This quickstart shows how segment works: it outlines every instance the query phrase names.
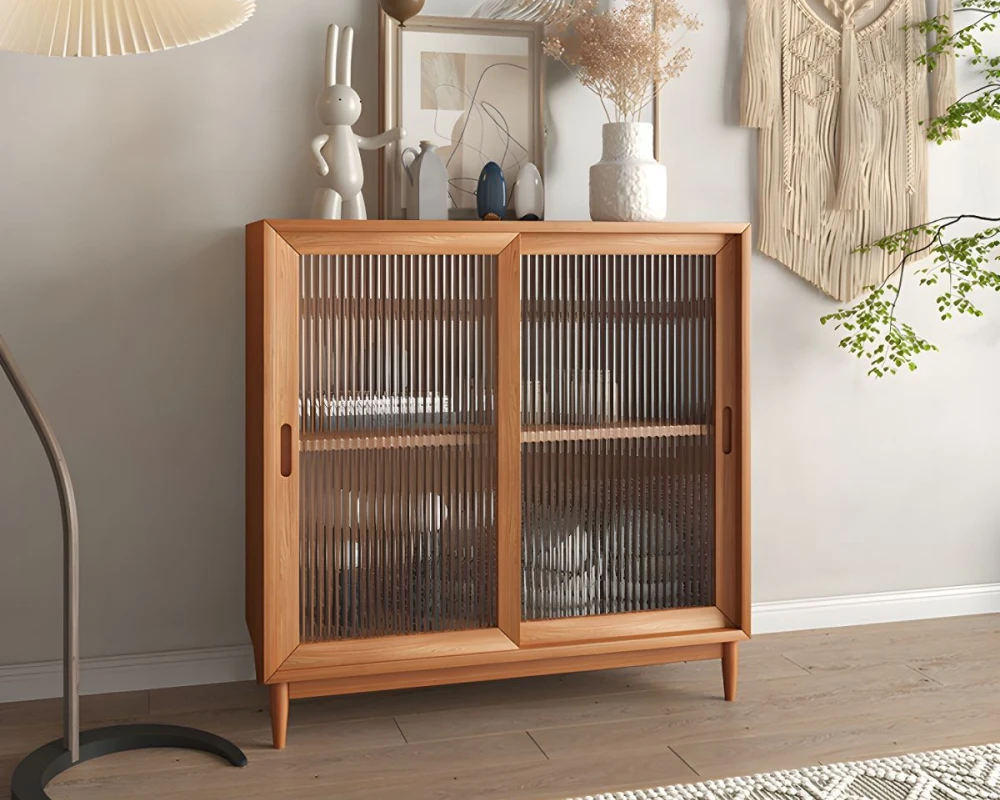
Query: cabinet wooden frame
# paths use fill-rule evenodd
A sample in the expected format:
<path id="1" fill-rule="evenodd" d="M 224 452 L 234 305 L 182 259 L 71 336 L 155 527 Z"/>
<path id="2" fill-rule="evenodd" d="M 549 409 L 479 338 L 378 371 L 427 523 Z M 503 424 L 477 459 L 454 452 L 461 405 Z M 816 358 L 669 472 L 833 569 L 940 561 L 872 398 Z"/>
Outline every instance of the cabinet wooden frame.
<path id="1" fill-rule="evenodd" d="M 299 489 L 297 468 L 284 476 L 283 461 L 297 454 L 299 436 L 297 370 L 299 326 L 298 319 L 298 291 L 299 255 L 270 225 L 258 224 L 247 228 L 246 323 L 247 330 L 246 499 L 247 550 L 246 561 L 247 622 L 254 647 L 258 679 L 271 677 L 299 645 L 298 616 L 299 547 L 298 516 Z"/>
<path id="2" fill-rule="evenodd" d="M 290 698 L 686 660 L 722 658 L 735 695 L 736 644 L 750 636 L 749 436 L 749 292 L 750 234 L 747 224 L 669 224 L 351 221 L 263 220 L 247 227 L 247 454 L 247 617 L 260 683 L 291 685 L 278 693 L 285 705 Z M 495 255 L 497 267 L 496 324 L 497 628 L 321 642 L 301 642 L 299 632 L 299 452 L 317 447 L 334 450 L 373 446 L 360 437 L 300 433 L 298 372 L 301 256 L 313 255 L 368 255 Z M 521 426 L 521 330 L 520 275 L 522 256 L 539 254 L 620 255 L 701 255 L 714 257 L 714 459 L 715 603 L 711 606 L 522 622 L 521 575 L 521 447 L 526 442 L 703 434 L 704 427 L 651 425 L 647 431 Z M 415 436 L 379 441 L 378 447 L 413 447 Z M 468 436 L 443 432 L 432 437 Z"/>

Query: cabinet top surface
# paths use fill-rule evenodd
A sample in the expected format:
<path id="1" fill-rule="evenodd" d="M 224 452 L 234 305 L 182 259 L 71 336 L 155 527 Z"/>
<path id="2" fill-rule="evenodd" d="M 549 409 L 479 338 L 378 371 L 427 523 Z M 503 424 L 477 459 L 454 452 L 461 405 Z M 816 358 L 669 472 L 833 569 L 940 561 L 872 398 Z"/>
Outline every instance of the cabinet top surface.
<path id="1" fill-rule="evenodd" d="M 750 226 L 744 222 L 673 222 L 631 223 L 577 221 L 544 221 L 540 222 L 451 220 L 445 221 L 374 220 L 360 221 L 334 220 L 298 220 L 266 219 L 262 221 L 280 233 L 374 233 L 378 232 L 426 234 L 439 233 L 480 233 L 599 234 L 717 234 L 738 235 L 746 232 Z"/>

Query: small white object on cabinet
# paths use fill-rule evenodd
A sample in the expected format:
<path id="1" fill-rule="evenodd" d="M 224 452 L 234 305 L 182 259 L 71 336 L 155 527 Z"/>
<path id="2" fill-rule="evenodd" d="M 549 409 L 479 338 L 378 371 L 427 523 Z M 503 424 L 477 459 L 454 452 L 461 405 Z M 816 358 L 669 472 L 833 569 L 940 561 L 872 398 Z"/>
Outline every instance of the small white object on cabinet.
<path id="1" fill-rule="evenodd" d="M 403 138 L 406 132 L 397 127 L 371 138 L 356 135 L 352 128 L 362 114 L 362 101 L 351 85 L 351 71 L 354 32 L 351 27 L 344 28 L 342 35 L 338 25 L 331 25 L 328 30 L 326 57 L 326 87 L 318 98 L 317 107 L 320 119 L 330 130 L 312 141 L 312 153 L 317 171 L 324 177 L 329 176 L 329 186 L 316 189 L 311 217 L 318 219 L 368 219 L 363 195 L 364 176 L 360 150 L 377 150 Z"/>
<path id="2" fill-rule="evenodd" d="M 424 139 L 420 144 L 420 151 L 412 147 L 404 149 L 401 159 L 408 180 L 406 210 L 408 219 L 432 220 L 444 220 L 448 218 L 448 171 L 437 152 L 437 145 Z"/>
<path id="3" fill-rule="evenodd" d="M 545 200 L 543 180 L 537 167 L 530 162 L 521 166 L 513 191 L 513 203 L 516 217 L 520 220 L 540 220 L 544 218 L 544 210 Z"/>

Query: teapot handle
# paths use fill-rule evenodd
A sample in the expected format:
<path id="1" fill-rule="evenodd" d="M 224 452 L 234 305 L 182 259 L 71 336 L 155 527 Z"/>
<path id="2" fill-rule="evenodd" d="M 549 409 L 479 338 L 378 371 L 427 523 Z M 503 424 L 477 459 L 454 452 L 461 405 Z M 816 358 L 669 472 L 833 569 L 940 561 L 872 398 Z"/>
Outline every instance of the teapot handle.
<path id="1" fill-rule="evenodd" d="M 412 165 L 420 155 L 419 151 L 413 147 L 409 147 L 404 149 L 401 155 L 401 160 L 404 170 L 409 178 L 411 186 L 415 184 L 414 176 L 411 170 Z M 407 154 L 412 154 L 412 158 L 408 163 L 406 158 Z"/>

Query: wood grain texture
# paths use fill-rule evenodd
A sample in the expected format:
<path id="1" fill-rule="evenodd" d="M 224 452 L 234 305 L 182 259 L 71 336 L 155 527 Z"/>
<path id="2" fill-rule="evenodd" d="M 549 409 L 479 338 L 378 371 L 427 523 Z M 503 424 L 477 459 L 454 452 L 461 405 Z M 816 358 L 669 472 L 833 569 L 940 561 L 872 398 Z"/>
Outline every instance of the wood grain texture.
<path id="1" fill-rule="evenodd" d="M 242 682 L 164 688 L 148 692 L 149 715 L 153 718 L 213 711 L 247 708 L 253 707 L 265 711 L 269 696 L 269 688 L 258 683 Z"/>
<path id="2" fill-rule="evenodd" d="M 724 696 L 727 701 L 732 702 L 736 700 L 738 687 L 739 655 L 739 643 L 732 642 L 723 644 L 722 666 L 724 690 Z"/>
<path id="3" fill-rule="evenodd" d="M 364 719 L 386 713 L 403 714 L 438 712 L 522 703 L 545 703 L 560 699 L 566 709 L 583 697 L 599 697 L 638 692 L 652 692 L 670 696 L 678 702 L 702 704 L 706 698 L 721 702 L 722 697 L 719 670 L 721 647 L 715 644 L 706 660 L 692 660 L 679 667 L 672 663 L 533 675 L 519 678 L 449 684 L 384 692 L 318 697 L 310 703 L 296 703 L 292 722 L 297 726 L 325 719 L 329 721 Z M 807 672 L 779 654 L 752 647 L 744 653 L 741 669 L 741 681 L 746 687 L 764 680 L 805 676 Z"/>
<path id="4" fill-rule="evenodd" d="M 0 755 L 22 752 L 23 740 L 19 742 L 15 732 L 38 731 L 38 744 L 61 735 L 63 704 L 62 698 L 49 699 L 0 704 Z M 95 695 L 85 695 L 80 698 L 80 712 L 81 724 L 85 728 L 142 717 L 149 713 L 149 693 L 145 691 L 130 691 L 118 693 Z M 10 739 L 6 735 L 7 731 L 11 734 Z"/>
<path id="5" fill-rule="evenodd" d="M 749 600 L 749 556 L 743 545 L 748 541 L 748 523 L 742 516 L 745 490 L 748 426 L 743 410 L 744 406 L 743 295 L 742 265 L 743 241 L 735 236 L 717 256 L 715 291 L 715 383 L 716 397 L 715 420 L 716 439 L 715 472 L 716 604 L 732 625 L 749 628 L 750 605 Z"/>
<path id="6" fill-rule="evenodd" d="M 254 747 L 249 752 L 251 766 L 242 770 L 227 769 L 211 756 L 168 751 L 151 751 L 130 755 L 148 768 L 146 775 L 138 771 L 104 778 L 98 770 L 73 770 L 60 778 L 54 796 L 85 800 L 101 798 L 108 789 L 131 797 L 158 798 L 194 797 L 289 798 L 313 797 L 342 798 L 345 785 L 366 793 L 368 797 L 413 796 L 405 786 L 430 765 L 442 777 L 459 774 L 474 764 L 485 774 L 516 774 L 521 768 L 545 764 L 546 758 L 525 732 L 471 739 L 465 742 L 439 742 L 342 751 L 325 741 L 322 730 L 314 729 L 309 743 L 299 742 L 303 737 L 296 735 L 291 746 L 281 752 Z M 175 763 L 172 772 L 155 768 L 165 760 Z M 387 796 L 388 787 L 395 789 Z"/>
<path id="7" fill-rule="evenodd" d="M 854 676 L 810 675 L 805 673 L 767 672 L 773 662 L 764 662 L 762 671 L 746 682 L 740 703 L 726 703 L 717 693 L 718 663 L 705 663 L 665 668 L 661 684 L 639 691 L 597 696 L 591 704 L 556 696 L 496 713 L 503 718 L 488 725 L 489 731 L 504 731 L 510 726 L 528 730 L 550 757 L 598 756 L 611 740 L 622 750 L 637 754 L 661 752 L 672 746 L 746 736 L 778 730 L 808 732 L 822 730 L 822 721 L 838 720 L 841 710 L 848 714 L 887 697 L 897 696 L 901 702 L 914 702 L 937 689 L 905 667 L 864 668 Z M 472 712 L 456 711 L 451 714 L 432 712 L 396 717 L 409 741 L 461 734 L 475 723 Z M 745 664 L 748 679 L 755 659 L 752 647 L 756 640 L 740 647 L 747 649 Z M 484 714 L 477 718 L 485 726 Z M 755 772 L 751 763 L 746 771 Z"/>
<path id="8" fill-rule="evenodd" d="M 1000 641 L 1000 615 L 979 616 L 762 636 L 741 645 L 741 701 L 727 704 L 720 699 L 718 662 L 699 662 L 443 686 L 417 690 L 296 701 L 290 722 L 290 747 L 272 751 L 265 689 L 251 684 L 192 687 L 83 698 L 87 727 L 129 719 L 194 725 L 230 738 L 250 755 L 250 768 L 233 771 L 206 754 L 176 750 L 155 750 L 113 755 L 76 766 L 53 782 L 51 795 L 76 800 L 162 800 L 191 794 L 209 800 L 294 796 L 298 800 L 379 800 L 396 795 L 415 800 L 490 798 L 497 800 L 541 800 L 674 784 L 824 762 L 848 761 L 995 741 L 1000 704 L 1000 675 L 994 654 Z M 13 766 L 29 751 L 59 735 L 60 700 L 0 705 L 0 798 L 6 798 Z M 809 673 L 794 665 L 784 654 L 811 665 Z M 944 685 L 917 670 L 929 670 L 948 682 Z"/>
<path id="9" fill-rule="evenodd" d="M 404 433 L 390 434 L 347 431 L 302 434 L 300 440 L 300 451 L 307 452 L 369 450 L 435 447 L 450 447 L 476 444 L 489 434 L 487 428 L 479 429 L 474 426 L 465 426 L 460 430 L 413 434 Z"/>
<path id="10" fill-rule="evenodd" d="M 423 234 L 441 232 L 465 234 L 473 233 L 538 234 L 616 235 L 626 237 L 645 235 L 710 235 L 737 236 L 750 229 L 746 222 L 705 222 L 648 222 L 627 223 L 580 221 L 545 221 L 537 222 L 503 221 L 490 222 L 482 221 L 375 220 L 361 221 L 339 220 L 304 220 L 266 219 L 267 223 L 283 237 L 306 233 L 331 237 L 343 234 L 385 234 L 392 233 Z"/>
<path id="11" fill-rule="evenodd" d="M 299 643 L 299 535 L 298 527 L 299 471 L 296 458 L 290 477 L 281 476 L 281 427 L 290 424 L 292 431 L 292 452 L 298 452 L 299 420 L 298 350 L 299 342 L 299 255 L 271 229 L 264 229 L 263 355 L 262 471 L 263 475 L 263 555 L 262 559 L 263 665 L 265 679 L 272 675 Z"/>
<path id="12" fill-rule="evenodd" d="M 286 682 L 270 685 L 270 711 L 273 749 L 279 750 L 284 749 L 286 745 L 289 714 L 289 686 Z"/>
<path id="13" fill-rule="evenodd" d="M 497 255 L 517 237 L 516 232 L 461 232 L 451 231 L 403 232 L 383 231 L 373 228 L 359 232 L 344 231 L 335 233 L 317 232 L 282 232 L 282 236 L 297 253 L 304 255 L 332 255 L 341 254 L 360 255 L 392 253 L 398 255 L 445 255 L 450 254 L 473 255 Z"/>
<path id="14" fill-rule="evenodd" d="M 729 623 L 725 616 L 715 607 L 677 609 L 594 616 L 574 617 L 521 623 L 521 646 L 527 647 L 616 640 L 656 636 L 673 633 L 726 628 Z"/>
<path id="15" fill-rule="evenodd" d="M 499 256 L 497 303 L 497 386 L 496 409 L 497 431 L 497 525 L 498 623 L 501 631 L 514 643 L 520 643 L 521 607 L 521 512 L 522 508 L 521 453 L 521 343 L 520 250 L 516 242 L 505 249 Z"/>
<path id="16" fill-rule="evenodd" d="M 315 697 L 486 681 L 505 680 L 517 677 L 551 675 L 596 670 L 682 662 L 721 658 L 721 644 L 694 645 L 628 652 L 616 652 L 568 657 L 545 657 L 528 660 L 524 659 L 498 664 L 495 659 L 451 667 L 424 663 L 424 668 L 412 671 L 375 674 L 365 674 L 357 670 L 343 673 L 341 677 L 309 681 L 297 681 L 290 684 L 292 698 Z"/>
<path id="17" fill-rule="evenodd" d="M 731 628 L 711 631 L 687 632 L 664 635 L 540 647 L 514 647 L 486 652 L 466 652 L 450 655 L 342 665 L 319 663 L 304 668 L 292 668 L 290 664 L 283 665 L 270 680 L 295 682 L 323 680 L 340 680 L 362 676 L 370 691 L 381 688 L 397 688 L 402 685 L 399 678 L 390 676 L 408 673 L 417 674 L 430 670 L 462 669 L 477 670 L 490 676 L 478 680 L 514 677 L 531 674 L 526 664 L 547 661 L 563 663 L 567 672 L 574 671 L 574 660 L 592 657 L 608 658 L 605 667 L 628 666 L 643 663 L 662 663 L 655 661 L 645 661 L 649 653 L 676 647 L 681 648 L 702 645 L 719 645 L 727 641 L 743 641 L 747 636 L 741 631 Z M 382 676 L 387 684 L 379 687 L 375 676 Z M 716 649 L 716 657 L 721 657 L 721 649 Z"/>
<path id="18" fill-rule="evenodd" d="M 740 379 L 741 383 L 740 392 L 741 402 L 739 418 L 740 428 L 740 463 L 739 554 L 741 571 L 740 592 L 741 606 L 739 624 L 749 636 L 752 632 L 752 604 L 751 581 L 752 574 L 751 515 L 751 426 L 750 422 L 751 321 L 752 232 L 749 227 L 739 235 L 740 261 L 740 344 L 741 350 Z"/>
<path id="19" fill-rule="evenodd" d="M 818 680 L 805 676 L 773 681 L 755 681 L 752 692 L 739 703 L 726 703 L 718 689 L 718 664 L 713 662 L 710 676 L 702 671 L 701 680 L 664 681 L 644 690 L 592 696 L 587 703 L 578 697 L 563 697 L 557 692 L 546 698 L 510 698 L 480 707 L 459 707 L 445 710 L 397 714 L 395 718 L 408 742 L 456 739 L 527 729 L 545 751 L 555 758 L 577 754 L 596 756 L 613 741 L 620 752 L 647 753 L 662 752 L 673 744 L 720 740 L 750 730 L 755 733 L 769 731 L 768 722 L 783 729 L 814 730 L 809 721 L 793 719 L 802 707 L 834 721 L 840 715 L 837 706 L 854 685 L 828 674 Z M 873 684 L 860 693 L 855 709 L 885 696 L 897 696 L 900 704 L 917 701 L 936 691 L 932 683 L 901 667 L 864 670 L 863 677 Z M 708 664 L 663 667 L 663 673 L 682 676 L 692 668 Z M 787 685 L 789 698 L 779 696 L 780 688 Z"/>
<path id="20" fill-rule="evenodd" d="M 585 255 L 595 254 L 622 255 L 674 254 L 681 255 L 715 255 L 734 237 L 724 233 L 691 230 L 668 232 L 633 232 L 623 235 L 622 231 L 601 232 L 590 229 L 583 231 L 564 228 L 548 232 L 523 232 L 520 237 L 522 252 L 526 254 Z"/>
<path id="21" fill-rule="evenodd" d="M 743 224 L 658 224 L 287 221 L 278 219 L 248 226 L 247 367 L 247 619 L 256 653 L 258 678 L 269 683 L 308 682 L 313 695 L 321 684 L 336 692 L 437 684 L 448 675 L 463 681 L 528 674 L 533 666 L 542 672 L 628 665 L 664 659 L 665 648 L 710 648 L 720 657 L 723 643 L 742 641 L 749 626 L 748 433 L 746 396 L 748 227 Z M 298 421 L 299 253 L 398 254 L 498 254 L 496 347 L 497 525 L 498 630 L 459 634 L 454 647 L 437 634 L 299 645 L 298 458 L 292 457 L 287 478 L 280 473 L 279 432 L 283 424 L 293 430 L 292 452 L 371 450 L 468 445 L 469 437 L 490 436 L 492 430 L 371 436 L 364 433 L 300 435 Z M 717 607 L 563 621 L 521 622 L 521 442 L 563 442 L 695 436 L 722 430 L 721 407 L 732 409 L 733 453 L 717 458 Z M 718 406 L 713 425 L 537 426 L 521 430 L 520 273 L 522 251 L 547 253 L 718 254 L 716 321 Z M 702 312 L 669 303 L 660 309 L 638 302 L 621 312 L 658 319 Z M 410 321 L 451 319 L 448 303 L 444 300 L 400 311 Z"/>
<path id="22" fill-rule="evenodd" d="M 256 675 L 259 681 L 266 677 L 263 659 L 264 649 L 264 578 L 263 573 L 264 539 L 263 533 L 264 517 L 264 289 L 264 256 L 266 223 L 258 222 L 246 227 L 245 316 L 245 389 L 246 393 L 245 440 L 245 618 L 254 651 Z"/>
<path id="23" fill-rule="evenodd" d="M 543 442 L 617 440 L 647 438 L 666 438 L 708 435 L 711 431 L 711 427 L 702 425 L 664 425 L 638 424 L 632 425 L 613 424 L 600 427 L 583 427 L 548 425 L 526 426 L 521 431 L 521 443 Z"/>
<path id="24" fill-rule="evenodd" d="M 516 645 L 497 629 L 483 629 L 372 638 L 300 644 L 282 665 L 282 673 L 286 675 L 292 672 L 321 668 L 444 658 L 450 656 L 484 654 L 516 650 Z"/>

